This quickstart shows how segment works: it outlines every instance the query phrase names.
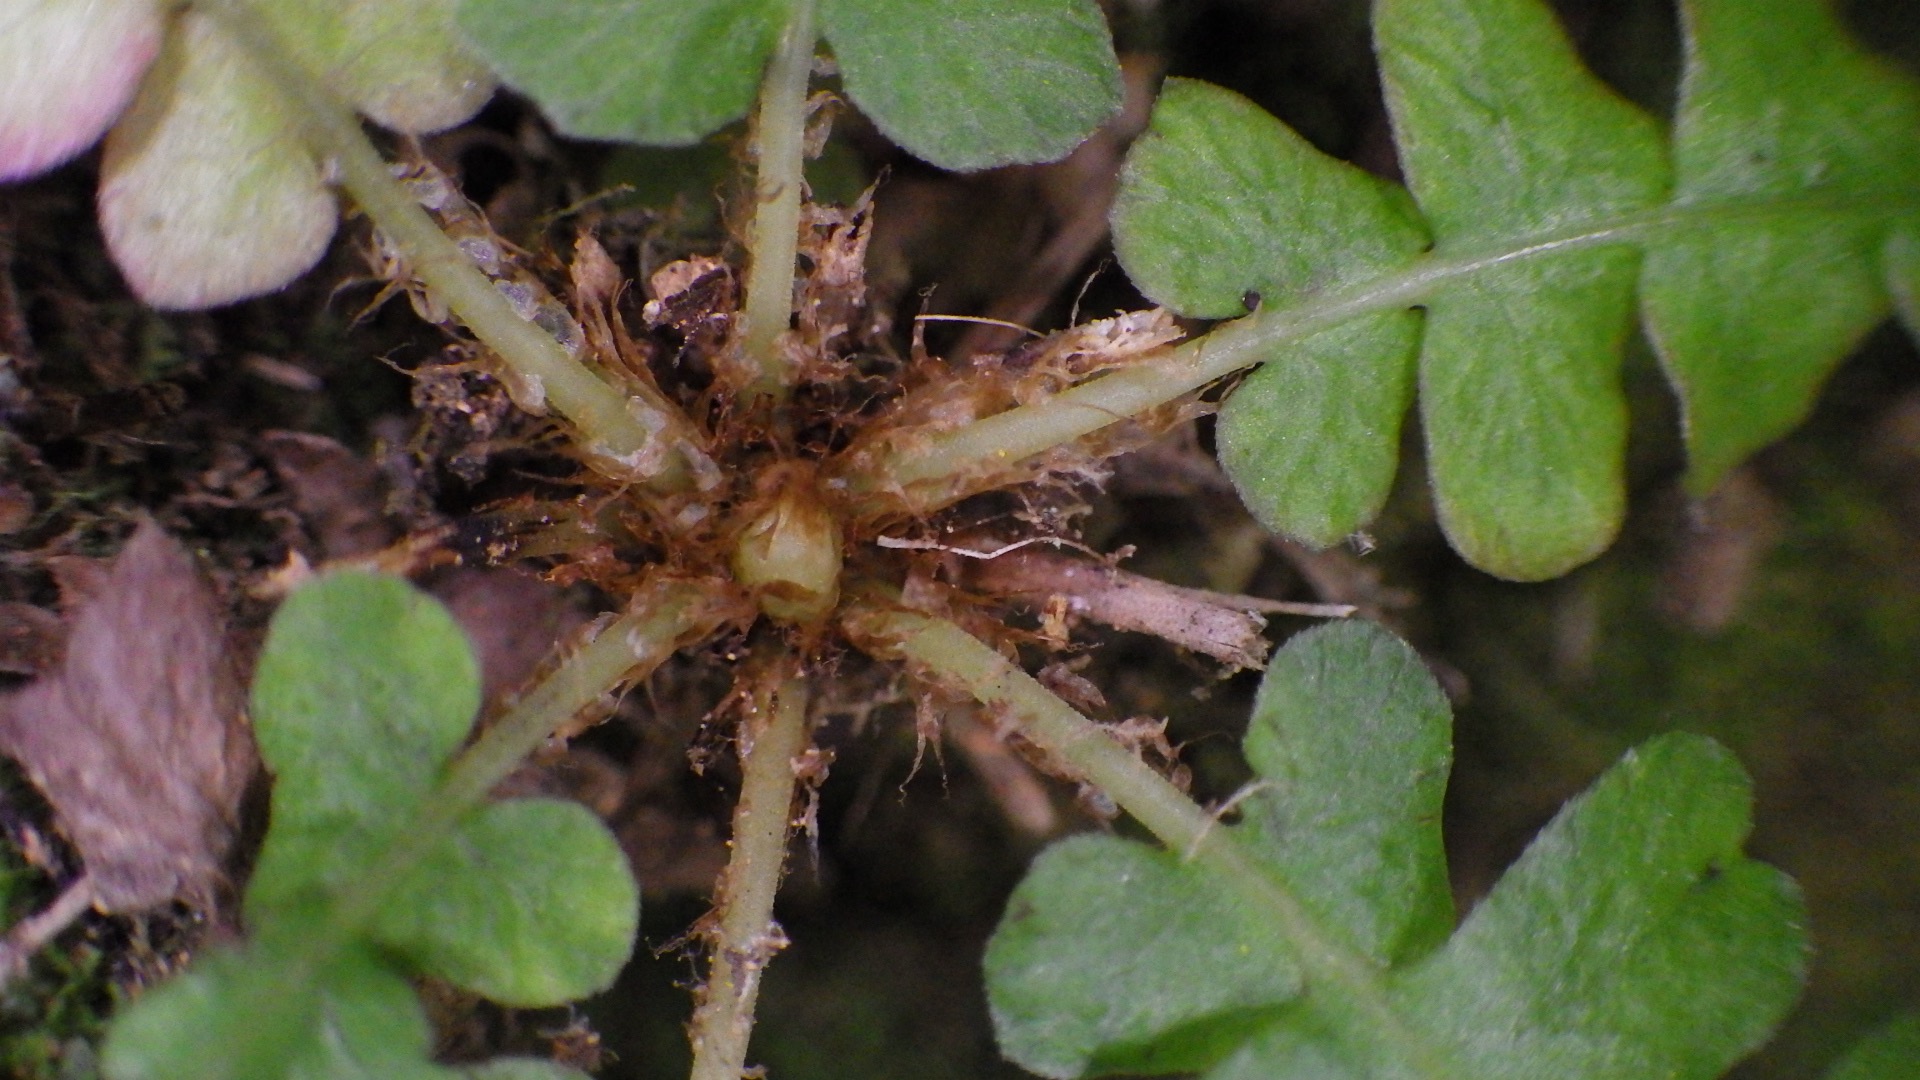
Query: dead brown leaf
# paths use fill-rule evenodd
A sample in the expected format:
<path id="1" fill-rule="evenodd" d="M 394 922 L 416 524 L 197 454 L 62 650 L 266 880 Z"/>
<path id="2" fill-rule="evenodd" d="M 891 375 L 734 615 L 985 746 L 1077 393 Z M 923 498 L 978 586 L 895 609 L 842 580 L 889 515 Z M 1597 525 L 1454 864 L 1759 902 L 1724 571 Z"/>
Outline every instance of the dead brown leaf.
<path id="1" fill-rule="evenodd" d="M 316 540 L 322 556 L 329 559 L 351 558 L 377 552 L 393 541 L 397 531 L 384 517 L 385 496 L 379 468 L 334 440 L 317 435 L 293 431 L 269 431 L 260 439 L 275 471 L 292 496 L 295 509 Z"/>
<path id="2" fill-rule="evenodd" d="M 220 879 L 235 827 L 240 798 L 257 765 L 253 743 L 242 713 L 242 692 L 215 599 L 185 549 L 151 521 L 141 524 L 108 570 L 100 587 L 70 609 L 71 627 L 61 665 L 0 702 L 0 750 L 17 760 L 52 805 L 61 828 L 80 852 L 93 905 L 112 912 L 139 912 L 179 898 L 206 904 Z"/>

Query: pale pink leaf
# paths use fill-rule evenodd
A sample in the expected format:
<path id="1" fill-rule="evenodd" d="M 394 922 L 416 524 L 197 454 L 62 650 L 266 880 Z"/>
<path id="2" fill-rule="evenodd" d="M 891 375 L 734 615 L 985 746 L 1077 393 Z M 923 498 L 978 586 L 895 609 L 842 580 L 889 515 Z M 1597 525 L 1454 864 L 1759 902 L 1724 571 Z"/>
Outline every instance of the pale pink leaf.
<path id="1" fill-rule="evenodd" d="M 64 162 L 96 142 L 127 105 L 160 45 L 163 22 L 155 0 L 7 0 L 0 4 L 0 182 L 32 175 Z"/>

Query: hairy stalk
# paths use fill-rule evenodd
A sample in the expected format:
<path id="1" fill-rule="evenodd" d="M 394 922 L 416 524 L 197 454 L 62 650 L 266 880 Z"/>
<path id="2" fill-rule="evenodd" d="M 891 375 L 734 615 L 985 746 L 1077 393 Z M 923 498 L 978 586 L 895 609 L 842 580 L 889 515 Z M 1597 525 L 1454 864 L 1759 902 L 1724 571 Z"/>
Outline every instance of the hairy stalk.
<path id="1" fill-rule="evenodd" d="M 578 443 L 588 463 L 610 477 L 666 495 L 688 491 L 715 469 L 690 467 L 690 461 L 703 453 L 692 440 L 693 424 L 669 401 L 629 398 L 578 362 L 546 331 L 521 317 L 491 281 L 455 246 L 395 178 L 354 117 L 307 71 L 245 0 L 217 0 L 202 6 L 253 56 L 255 69 L 271 80 L 294 107 L 302 131 L 315 155 L 333 166 L 353 200 L 402 255 L 410 269 L 527 386 L 578 429 Z"/>
<path id="2" fill-rule="evenodd" d="M 749 241 L 750 261 L 745 287 L 739 348 L 747 365 L 754 373 L 749 392 L 780 402 L 787 396 L 789 376 L 779 337 L 787 330 L 793 306 L 793 286 L 804 179 L 805 135 L 807 94 L 816 41 L 813 19 L 813 0 L 795 0 L 779 46 L 764 77 L 754 128 L 756 152 L 755 208 Z"/>
<path id="3" fill-rule="evenodd" d="M 1304 339 L 1366 313 L 1419 306 L 1449 285 L 1458 286 L 1494 267 L 1606 244 L 1647 244 L 1676 231 L 1723 227 L 1809 211 L 1876 220 L 1913 215 L 1913 210 L 1886 199 L 1808 193 L 1731 202 L 1662 207 L 1516 239 L 1473 253 L 1425 256 L 1392 273 L 1269 308 L 1222 325 L 1141 365 L 1102 375 L 1049 398 L 1015 408 L 926 439 L 902 443 L 861 473 L 836 476 L 850 491 L 879 507 L 889 502 L 889 492 L 907 491 L 914 511 L 928 513 L 976 493 L 981 483 L 996 484 L 999 469 L 1179 398 L 1232 373 L 1257 364 Z"/>
<path id="4" fill-rule="evenodd" d="M 805 680 L 790 676 L 769 693 L 755 694 L 739 727 L 739 745 L 744 780 L 733 820 L 732 856 L 717 889 L 717 926 L 712 934 L 710 972 L 689 1030 L 694 1057 L 692 1080 L 738 1080 L 743 1074 L 763 968 L 786 942 L 771 914 L 783 871 L 797 782 L 795 762 L 809 744 L 808 695 Z"/>
<path id="5" fill-rule="evenodd" d="M 874 655 L 900 657 L 943 684 L 961 688 L 984 705 L 1011 719 L 1025 739 L 1084 777 L 1137 820 L 1170 849 L 1204 865 L 1248 900 L 1268 912 L 1294 951 L 1307 979 L 1306 1000 L 1331 994 L 1350 1002 L 1368 1021 L 1369 1031 L 1355 1033 L 1357 1044 L 1390 1044 L 1420 1076 L 1453 1076 L 1439 1051 L 1403 1025 L 1388 999 L 1384 971 L 1371 960 L 1343 946 L 1316 922 L 1287 883 L 1252 855 L 1210 815 L 1093 721 L 1086 718 L 1001 654 L 953 623 L 897 608 L 860 605 L 844 616 L 849 633 Z"/>
<path id="6" fill-rule="evenodd" d="M 450 805 L 461 811 L 478 804 L 499 781 L 578 713 L 601 702 L 612 689 L 645 675 L 678 649 L 711 633 L 729 614 L 725 603 L 716 603 L 711 584 L 668 580 L 649 583 L 636 593 L 625 612 L 572 651 L 548 676 L 524 694 L 451 764 L 435 796 L 434 805 Z"/>

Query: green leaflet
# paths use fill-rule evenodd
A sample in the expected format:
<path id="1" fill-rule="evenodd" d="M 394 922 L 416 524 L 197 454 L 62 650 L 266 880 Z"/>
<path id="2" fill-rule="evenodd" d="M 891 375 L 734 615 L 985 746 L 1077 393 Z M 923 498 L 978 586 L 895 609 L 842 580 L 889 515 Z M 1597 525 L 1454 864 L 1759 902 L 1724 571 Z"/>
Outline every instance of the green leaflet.
<path id="1" fill-rule="evenodd" d="M 1018 162 L 1048 161 L 1064 156 L 1121 106 L 1120 73 L 1101 11 L 1091 0 L 855 0 L 821 0 L 821 26 L 837 60 L 848 96 L 892 139 L 917 156 L 947 168 L 975 169 Z"/>
<path id="2" fill-rule="evenodd" d="M 1832 365 L 1894 302 L 1913 324 L 1920 270 L 1920 93 L 1843 40 L 1819 0 L 1698 0 L 1687 5 L 1688 65 L 1670 167 L 1656 125 L 1589 76 L 1539 0 L 1381 0 L 1374 23 L 1397 143 L 1418 210 L 1408 209 L 1227 92 L 1172 82 L 1128 161 L 1112 223 L 1122 261 L 1146 294 L 1190 316 L 1232 317 L 1249 290 L 1262 302 L 1244 337 L 1270 343 L 1266 361 L 1221 410 L 1221 461 L 1262 522 L 1313 544 L 1327 545 L 1367 524 L 1390 486 L 1414 353 L 1434 498 L 1451 541 L 1476 566 L 1513 579 L 1551 578 L 1608 545 L 1622 516 L 1625 409 L 1617 371 L 1636 302 L 1683 401 L 1695 491 L 1709 490 L 1733 464 L 1798 421 Z M 1430 253 L 1410 242 L 1431 232 Z"/>
<path id="3" fill-rule="evenodd" d="M 1846 1052 L 1825 1075 L 1825 1080 L 1915 1080 L 1920 1077 L 1920 1013 L 1910 1012 L 1897 1017 L 1862 1039 Z"/>
<path id="4" fill-rule="evenodd" d="M 760 73 L 773 48 L 789 4 L 781 0 L 575 0 L 530 4 L 516 0 L 461 0 L 458 23 L 506 81 L 536 100 L 561 130 L 576 136 L 669 145 L 691 144 L 748 112 Z"/>
<path id="5" fill-rule="evenodd" d="M 1395 986 L 1396 1003 L 1426 1037 L 1448 1046 L 1463 1074 L 1493 1080 L 1551 1075 L 1563 1077 L 1716 1077 L 1760 1043 L 1797 997 L 1805 969 L 1804 911 L 1791 880 L 1740 854 L 1750 821 L 1751 785 L 1730 753 L 1703 737 L 1678 734 L 1657 737 L 1626 756 L 1552 821 L 1441 950 Z"/>
<path id="6" fill-rule="evenodd" d="M 1642 287 L 1648 331 L 1682 397 L 1691 464 L 1689 487 L 1704 494 L 1747 455 L 1793 428 L 1809 410 L 1819 385 L 1860 338 L 1885 316 L 1888 301 L 1879 260 L 1886 224 L 1870 211 L 1902 206 L 1911 217 L 1920 183 L 1920 87 L 1853 46 L 1825 6 L 1803 0 L 1683 3 L 1689 50 L 1674 135 L 1677 174 L 1676 207 L 1733 206 L 1762 199 L 1812 196 L 1761 219 L 1728 227 L 1706 217 L 1700 226 L 1682 228 L 1651 246 Z"/>
<path id="7" fill-rule="evenodd" d="M 1044 1076 L 1066 1077 L 1108 1072 L 1167 1073 L 1202 1068 L 1271 1021 L 1274 1009 L 1297 996 L 1302 981 L 1286 942 L 1253 906 L 1213 887 L 1205 874 L 1176 854 L 1109 837 L 1080 837 L 1061 842 L 1041 856 L 1014 895 L 984 960 L 991 1008 L 1003 1055 Z"/>
<path id="8" fill-rule="evenodd" d="M 637 929 L 639 896 L 618 844 L 597 818 L 578 804 L 545 799 L 519 799 L 486 806 L 463 820 L 453 834 L 420 864 L 380 913 L 375 934 L 420 969 L 507 1005 L 543 1006 L 586 996 L 610 986 L 629 957 Z"/>
<path id="9" fill-rule="evenodd" d="M 477 113 L 494 92 L 493 78 L 454 27 L 454 0 L 249 0 L 304 62 L 311 67 L 343 101 L 387 128 L 420 135 L 459 124 Z"/>
<path id="10" fill-rule="evenodd" d="M 1798 894 L 1781 874 L 1741 856 L 1751 792 L 1732 756 L 1699 736 L 1664 736 L 1631 753 L 1556 817 L 1449 940 L 1450 906 L 1440 854 L 1438 812 L 1448 757 L 1447 706 L 1417 655 L 1379 628 L 1354 622 L 1300 635 L 1275 657 L 1262 688 L 1246 749 L 1257 773 L 1239 825 L 1221 826 L 1226 838 L 1307 909 L 1308 925 L 1299 927 L 1196 859 L 1110 838 L 1074 839 L 1046 852 L 1015 894 L 987 955 L 989 996 L 1004 1051 L 1024 1066 L 1054 1077 L 1203 1069 L 1209 1079 L 1421 1077 L 1714 1077 L 1760 1040 L 1796 997 L 1805 962 Z M 1303 982 L 1303 956 L 1333 949 L 1354 958 L 1347 981 Z"/>
<path id="11" fill-rule="evenodd" d="M 422 811 L 438 767 L 464 740 L 479 705 L 478 669 L 463 634 L 447 612 L 428 597 L 388 578 L 341 573 L 294 593 L 276 614 L 254 678 L 252 712 L 262 757 L 274 776 L 272 826 L 246 894 L 248 920 L 257 926 L 269 922 L 305 889 L 344 890 Z"/>
<path id="12" fill-rule="evenodd" d="M 820 0 L 820 26 L 839 63 L 848 96 L 900 145 L 944 168 L 973 168 L 1062 157 L 1120 106 L 1119 71 L 1102 17 L 1091 0 L 962 0 L 934 5 L 908 0 Z M 562 129 L 574 135 L 668 145 L 686 145 L 745 115 L 794 0 L 581 0 L 536 4 L 507 0 L 461 0 L 459 24 L 509 82 L 536 99 Z"/>
<path id="13" fill-rule="evenodd" d="M 1371 623 L 1335 623 L 1298 636 L 1268 664 L 1243 747 L 1261 785 L 1242 804 L 1248 843 L 1262 847 L 1280 875 L 1302 886 L 1302 902 L 1321 923 L 1345 926 L 1349 945 L 1378 963 L 1405 960 L 1422 954 L 1445 939 L 1454 919 L 1438 820 L 1451 761 L 1450 706 L 1422 660 L 1406 644 Z"/>
<path id="14" fill-rule="evenodd" d="M 447 761 L 464 740 L 479 703 L 479 672 L 463 633 L 441 605 L 397 579 L 346 571 L 325 576 L 297 591 L 276 614 L 257 670 L 251 711 L 263 759 L 275 777 L 269 832 L 244 902 L 252 939 L 143 997 L 116 1020 L 105 1061 L 111 1078 L 261 1076 L 453 1078 L 463 1074 L 431 1064 L 425 1022 L 406 979 L 424 974 L 509 1004 L 546 1007 L 586 995 L 608 986 L 630 953 L 637 925 L 638 891 L 617 843 L 600 822 L 577 804 L 541 799 L 511 800 L 464 810 L 437 805 L 438 783 Z M 506 1062 L 477 1076 L 552 1078 L 575 1074 L 536 1062 Z"/>
<path id="15" fill-rule="evenodd" d="M 1005 1054 L 1047 1076 L 1078 1076 L 1120 1071 L 1162 1072 L 1205 1068 L 1274 1025 L 1302 987 L 1299 966 L 1284 928 L 1189 857 L 1111 838 L 1079 838 L 1046 851 L 1017 891 L 987 954 L 988 993 Z M 1258 777 L 1241 804 L 1242 823 L 1222 827 L 1293 888 L 1317 919 L 1339 929 L 1345 944 L 1382 962 L 1416 955 L 1444 936 L 1452 918 L 1439 837 L 1439 815 L 1450 754 L 1447 704 L 1422 663 L 1405 645 L 1374 625 L 1352 621 L 1299 635 L 1274 657 L 1256 705 L 1246 747 Z"/>
<path id="16" fill-rule="evenodd" d="M 1246 302 L 1318 295 L 1406 267 L 1428 243 L 1424 224 L 1403 190 L 1320 154 L 1290 130 L 1238 95 L 1193 81 L 1174 79 L 1163 88 L 1151 127 L 1129 154 L 1112 217 L 1117 253 L 1136 284 L 1153 300 L 1189 315 L 1224 318 L 1244 312 Z M 1220 456 L 1253 513 L 1265 526 L 1322 545 L 1334 544 L 1376 513 L 1387 496 L 1397 461 L 1400 423 L 1412 396 L 1419 318 L 1405 311 L 1372 314 L 1309 338 L 1252 373 L 1220 416 Z"/>

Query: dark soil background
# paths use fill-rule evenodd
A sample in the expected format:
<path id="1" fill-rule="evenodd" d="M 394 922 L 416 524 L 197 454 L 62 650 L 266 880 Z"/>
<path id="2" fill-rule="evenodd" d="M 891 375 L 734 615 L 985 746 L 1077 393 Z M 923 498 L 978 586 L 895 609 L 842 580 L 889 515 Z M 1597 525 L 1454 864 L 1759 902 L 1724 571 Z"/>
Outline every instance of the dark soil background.
<path id="1" fill-rule="evenodd" d="M 1837 373 L 1807 426 L 1742 469 L 1707 507 L 1683 499 L 1675 406 L 1649 353 L 1637 346 L 1627 374 L 1636 408 L 1631 521 L 1611 553 L 1558 582 L 1506 585 L 1463 566 L 1438 535 L 1411 432 L 1400 487 L 1366 551 L 1303 552 L 1265 537 L 1239 509 L 1204 455 L 1207 438 L 1153 448 L 1095 501 L 1088 538 L 1104 549 L 1137 545 L 1132 569 L 1185 584 L 1284 598 L 1351 601 L 1414 641 L 1457 701 L 1457 760 L 1446 818 L 1456 891 L 1464 910 L 1559 806 L 1629 746 L 1660 730 L 1697 729 L 1734 747 L 1756 779 L 1754 853 L 1796 876 L 1807 894 L 1816 959 L 1803 1005 L 1740 1077 L 1811 1076 L 1868 1027 L 1920 1001 L 1920 370 L 1911 341 L 1886 327 Z M 281 295 L 209 313 L 158 315 L 126 296 L 91 222 L 93 164 L 0 190 L 0 604 L 57 607 L 50 556 L 110 553 L 144 509 L 199 551 L 247 634 L 270 610 L 246 590 L 324 529 L 263 436 L 278 429 L 330 436 L 357 456 L 325 473 L 390 528 L 461 518 L 539 466 L 515 451 L 461 467 L 469 442 L 404 373 L 440 355 L 448 340 L 397 301 L 355 322 L 379 287 L 366 279 L 364 225 L 349 224 L 323 267 Z M 753 1056 L 781 1080 L 1022 1076 L 996 1056 L 980 987 L 979 954 L 1028 858 L 1061 832 L 1105 826 L 1067 791 L 991 788 L 959 739 L 921 756 L 899 687 L 854 665 L 825 738 L 839 756 L 820 798 L 818 839 L 801 845 L 777 915 L 793 943 L 769 969 Z M 694 776 L 685 757 L 725 680 L 695 660 L 669 669 L 544 781 L 605 804 L 647 887 L 641 952 L 617 988 L 574 1014 L 501 1015 L 446 1001 L 448 1052 L 586 1045 L 583 1024 L 599 1031 L 608 1078 L 684 1076 L 692 958 L 680 942 L 704 908 L 733 792 L 724 764 Z M 906 159 L 849 116 L 812 176 L 821 199 L 847 199 L 884 171 L 870 274 L 900 313 L 987 314 L 1048 328 L 1142 303 L 1109 260 L 1099 222 L 1126 131 L 1100 136 L 1065 165 L 955 177 Z M 1327 150 L 1389 175 L 1395 167 L 1359 0 L 1118 0 L 1109 6 L 1131 78 L 1145 91 L 1163 73 L 1204 78 L 1246 93 Z M 598 205 L 600 231 L 646 265 L 724 246 L 725 145 L 668 154 L 565 144 L 549 137 L 526 107 L 503 98 L 473 128 L 428 143 L 503 232 L 536 251 L 556 249 L 573 225 L 541 216 L 622 181 L 640 190 Z M 183 914 L 94 919 L 70 932 L 0 1002 L 0 1072 L 45 1078 L 91 1076 L 91 1046 L 116 995 L 178 962 L 199 931 Z M 1235 748 L 1254 686 L 1146 638 L 1112 637 L 1078 671 L 1106 694 L 1110 716 L 1168 716 L 1202 799 L 1228 796 L 1246 775 Z M 1631 97 L 1664 112 L 1678 67 L 1671 12 L 1664 0 L 1566 0 L 1560 8 L 1591 63 Z M 8 923 L 50 897 L 52 878 L 74 869 L 29 787 L 0 773 L 0 910 Z M 1920 4 L 1864 0 L 1845 6 L 1861 35 L 1899 62 L 1920 70 Z M 11 611 L 0 638 L 1 679 L 19 682 L 33 671 L 32 635 Z M 931 323 L 928 344 L 953 356 L 1002 343 L 977 327 Z M 559 621 L 593 596 L 546 598 Z M 1277 618 L 1276 639 L 1305 624 Z"/>

